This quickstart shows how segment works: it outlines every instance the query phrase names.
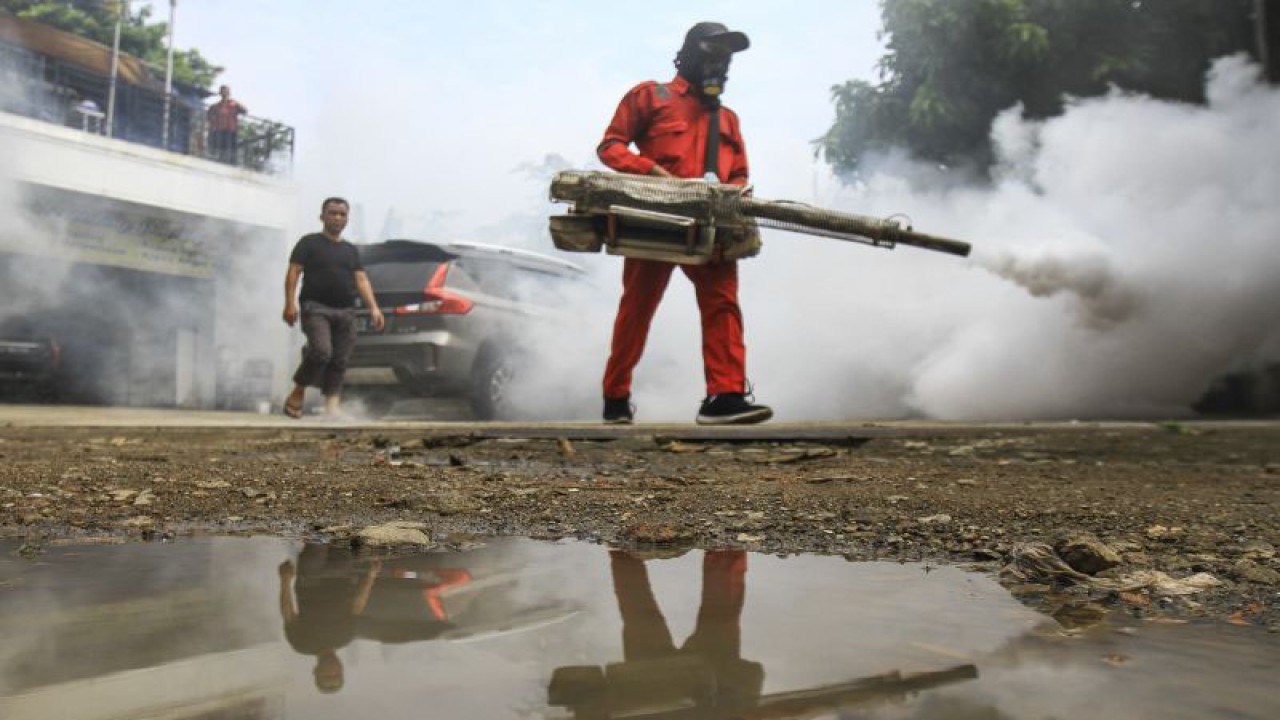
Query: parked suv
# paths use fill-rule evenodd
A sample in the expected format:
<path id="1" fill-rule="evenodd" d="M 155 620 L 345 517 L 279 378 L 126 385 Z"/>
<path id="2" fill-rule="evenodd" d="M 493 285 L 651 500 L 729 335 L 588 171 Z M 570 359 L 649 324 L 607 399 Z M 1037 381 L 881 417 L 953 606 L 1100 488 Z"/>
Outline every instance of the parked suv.
<path id="1" fill-rule="evenodd" d="M 381 333 L 371 329 L 366 309 L 358 310 L 359 335 L 348 365 L 347 396 L 361 400 L 371 415 L 384 414 L 397 399 L 428 396 L 466 398 L 477 419 L 505 419 L 513 416 L 509 385 L 520 367 L 524 339 L 536 335 L 539 322 L 550 322 L 564 310 L 547 306 L 557 294 L 555 288 L 584 277 L 582 269 L 572 263 L 524 250 L 473 244 L 438 244 L 404 239 L 360 246 L 361 259 L 387 322 Z"/>

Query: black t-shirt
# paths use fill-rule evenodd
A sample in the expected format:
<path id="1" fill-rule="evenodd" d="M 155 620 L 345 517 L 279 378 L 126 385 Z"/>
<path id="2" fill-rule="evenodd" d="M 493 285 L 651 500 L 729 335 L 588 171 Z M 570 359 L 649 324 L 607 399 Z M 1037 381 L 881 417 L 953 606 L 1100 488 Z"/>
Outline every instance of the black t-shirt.
<path id="1" fill-rule="evenodd" d="M 331 307 L 342 308 L 352 307 L 357 296 L 355 272 L 363 269 L 357 248 L 344 240 L 333 241 L 321 233 L 314 233 L 302 237 L 294 247 L 289 262 L 303 266 L 303 279 L 300 300 L 318 302 Z"/>
<path id="2" fill-rule="evenodd" d="M 300 576 L 295 586 L 298 613 L 294 621 L 285 623 L 284 630 L 287 641 L 299 653 L 316 655 L 326 650 L 341 648 L 348 644 L 355 636 L 356 620 L 352 612 L 352 604 L 358 592 L 358 585 L 355 578 L 334 577 L 306 578 Z"/>

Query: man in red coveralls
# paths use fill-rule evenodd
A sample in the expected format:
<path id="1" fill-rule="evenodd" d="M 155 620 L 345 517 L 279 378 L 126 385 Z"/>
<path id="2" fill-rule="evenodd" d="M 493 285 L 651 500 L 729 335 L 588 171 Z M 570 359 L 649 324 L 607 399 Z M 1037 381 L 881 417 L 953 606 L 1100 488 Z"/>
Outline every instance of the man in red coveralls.
<path id="1" fill-rule="evenodd" d="M 647 80 L 625 94 L 596 152 L 605 164 L 620 172 L 684 178 L 706 178 L 712 181 L 744 185 L 748 182 L 748 163 L 736 113 L 719 105 L 732 55 L 749 47 L 748 36 L 712 22 L 699 22 L 689 30 L 675 60 L 678 75 L 666 85 Z M 694 285 L 702 326 L 702 345 L 707 393 L 696 419 L 699 424 L 738 424 L 763 422 L 773 416 L 770 408 L 752 403 L 746 387 L 743 323 L 738 300 L 737 260 L 721 259 L 707 264 L 679 266 Z M 635 409 L 630 400 L 632 373 L 641 357 L 652 320 L 676 264 L 628 257 L 624 259 L 623 288 L 603 383 L 605 423 L 632 423 Z"/>

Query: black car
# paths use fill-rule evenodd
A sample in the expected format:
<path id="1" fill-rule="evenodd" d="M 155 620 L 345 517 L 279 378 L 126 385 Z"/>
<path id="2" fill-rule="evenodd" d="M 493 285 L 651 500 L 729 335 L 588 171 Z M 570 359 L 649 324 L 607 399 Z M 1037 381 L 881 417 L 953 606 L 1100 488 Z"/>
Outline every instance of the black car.
<path id="1" fill-rule="evenodd" d="M 57 392 L 61 350 L 57 340 L 38 326 L 22 318 L 10 318 L 0 323 L 0 398 L 24 400 L 54 400 Z"/>
<path id="2" fill-rule="evenodd" d="M 584 277 L 584 271 L 574 264 L 545 255 L 512 248 L 459 243 L 442 244 L 409 240 L 395 240 L 360 246 L 361 259 L 387 322 L 382 332 L 371 330 L 367 310 L 360 309 L 358 339 L 348 365 L 347 396 L 363 401 L 368 414 L 384 414 L 395 400 L 416 397 L 466 397 L 476 419 L 512 419 L 517 413 L 510 395 L 511 382 L 520 369 L 521 357 L 537 339 L 538 328 L 564 312 L 552 308 L 559 289 Z"/>

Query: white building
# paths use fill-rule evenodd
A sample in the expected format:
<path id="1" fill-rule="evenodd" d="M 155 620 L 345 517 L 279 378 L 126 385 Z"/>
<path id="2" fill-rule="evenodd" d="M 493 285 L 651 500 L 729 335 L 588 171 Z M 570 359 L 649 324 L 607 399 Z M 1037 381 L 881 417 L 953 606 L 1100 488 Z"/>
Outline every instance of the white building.
<path id="1" fill-rule="evenodd" d="M 161 149 L 156 89 L 135 59 L 130 81 L 119 81 L 122 113 L 117 137 L 105 137 L 103 122 L 85 102 L 106 88 L 101 45 L 42 26 L 0 15 L 0 275 L 0 322 L 17 318 L 55 338 L 61 353 L 59 394 L 64 401 L 135 405 L 203 407 L 253 406 L 279 393 L 289 349 L 283 334 L 254 332 L 263 313 L 278 316 L 280 287 L 251 287 L 244 281 L 270 262 L 283 269 L 288 250 L 286 227 L 294 203 L 287 173 L 292 150 L 292 130 L 276 123 L 248 120 L 241 135 L 266 129 L 268 145 L 256 148 L 244 143 L 234 165 L 203 158 L 203 106 L 191 100 L 191 89 L 173 100 L 176 130 Z M 272 304 L 262 308 L 258 293 Z"/>

